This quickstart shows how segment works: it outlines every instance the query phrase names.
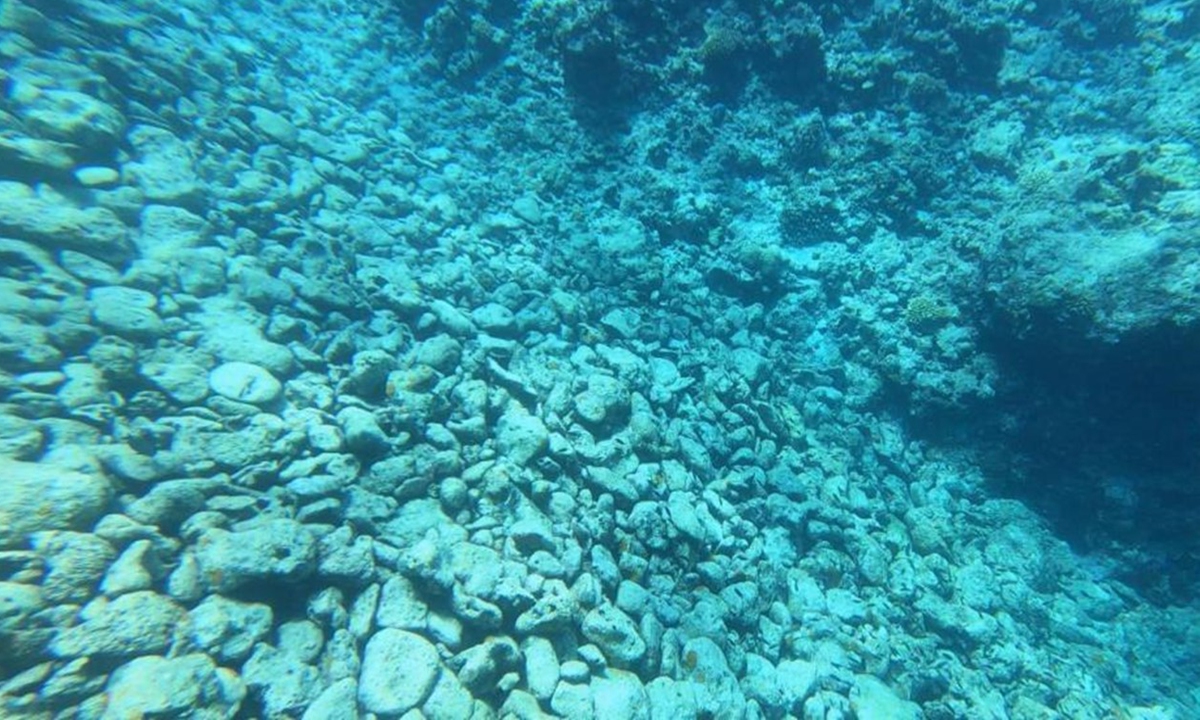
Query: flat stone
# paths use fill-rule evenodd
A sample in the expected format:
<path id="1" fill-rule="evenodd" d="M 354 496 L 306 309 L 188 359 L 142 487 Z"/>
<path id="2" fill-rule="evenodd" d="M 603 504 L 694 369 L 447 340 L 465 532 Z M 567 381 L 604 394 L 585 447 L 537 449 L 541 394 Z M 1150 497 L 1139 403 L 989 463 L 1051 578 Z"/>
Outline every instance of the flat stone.
<path id="1" fill-rule="evenodd" d="M 266 369 L 247 362 L 229 362 L 216 367 L 209 375 L 209 386 L 214 393 L 241 402 L 257 405 L 267 405 L 278 399 L 282 392 L 282 384 Z"/>

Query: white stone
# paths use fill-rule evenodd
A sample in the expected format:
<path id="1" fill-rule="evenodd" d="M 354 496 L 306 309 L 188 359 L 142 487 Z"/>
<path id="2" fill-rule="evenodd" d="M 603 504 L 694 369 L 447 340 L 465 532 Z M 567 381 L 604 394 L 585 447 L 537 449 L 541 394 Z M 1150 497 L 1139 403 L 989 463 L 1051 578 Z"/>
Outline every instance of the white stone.
<path id="1" fill-rule="evenodd" d="M 244 362 L 229 362 L 215 368 L 209 375 L 209 385 L 212 391 L 225 397 L 242 402 L 258 405 L 273 403 L 282 392 L 282 385 L 268 370 L 253 364 Z"/>

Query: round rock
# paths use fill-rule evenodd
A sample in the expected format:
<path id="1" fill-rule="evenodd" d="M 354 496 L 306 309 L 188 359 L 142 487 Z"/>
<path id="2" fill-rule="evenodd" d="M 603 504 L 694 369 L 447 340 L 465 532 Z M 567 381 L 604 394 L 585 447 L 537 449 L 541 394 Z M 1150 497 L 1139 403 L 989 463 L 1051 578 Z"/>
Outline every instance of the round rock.
<path id="1" fill-rule="evenodd" d="M 236 361 L 217 366 L 209 375 L 209 386 L 213 392 L 236 401 L 258 405 L 270 404 L 278 398 L 282 391 L 282 385 L 269 371 L 251 363 Z"/>
<path id="2" fill-rule="evenodd" d="M 421 705 L 429 695 L 439 672 L 439 661 L 437 649 L 421 636 L 395 628 L 386 628 L 374 634 L 365 647 L 359 679 L 358 700 L 366 711 L 384 715 L 399 716 Z"/>

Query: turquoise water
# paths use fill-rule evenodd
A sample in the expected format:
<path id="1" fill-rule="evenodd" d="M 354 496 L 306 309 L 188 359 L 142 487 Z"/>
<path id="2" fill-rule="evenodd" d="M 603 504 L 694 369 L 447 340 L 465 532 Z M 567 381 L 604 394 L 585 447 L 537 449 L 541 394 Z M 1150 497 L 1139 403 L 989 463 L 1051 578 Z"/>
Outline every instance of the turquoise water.
<path id="1" fill-rule="evenodd" d="M 0 12 L 0 718 L 351 718 L 988 719 L 1200 717 L 1200 494 L 1195 485 L 1200 435 L 1200 6 L 1188 1 L 649 2 L 638 0 L 285 2 L 4 0 Z"/>

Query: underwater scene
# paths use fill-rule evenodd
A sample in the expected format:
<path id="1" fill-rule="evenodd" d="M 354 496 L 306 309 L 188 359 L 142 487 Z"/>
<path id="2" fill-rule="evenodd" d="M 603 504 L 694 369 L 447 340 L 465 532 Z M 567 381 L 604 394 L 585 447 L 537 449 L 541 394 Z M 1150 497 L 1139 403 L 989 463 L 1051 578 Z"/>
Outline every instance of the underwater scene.
<path id="1" fill-rule="evenodd" d="M 1189 720 L 1200 718 L 1200 0 L 0 0 L 0 717 L 4 720 Z"/>

